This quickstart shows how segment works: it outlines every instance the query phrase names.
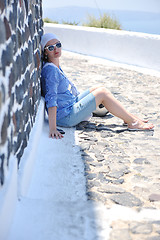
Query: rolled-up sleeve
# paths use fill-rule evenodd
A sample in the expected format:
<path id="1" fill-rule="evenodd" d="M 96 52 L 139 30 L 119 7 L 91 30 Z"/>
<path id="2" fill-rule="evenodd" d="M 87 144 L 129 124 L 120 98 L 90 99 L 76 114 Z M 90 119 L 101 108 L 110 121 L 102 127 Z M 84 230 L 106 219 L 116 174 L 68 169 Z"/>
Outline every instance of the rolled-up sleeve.
<path id="1" fill-rule="evenodd" d="M 47 108 L 57 106 L 57 91 L 60 79 L 60 74 L 58 70 L 58 69 L 55 68 L 51 66 L 48 66 L 46 77 L 45 79 L 46 89 L 45 99 L 46 105 Z"/>

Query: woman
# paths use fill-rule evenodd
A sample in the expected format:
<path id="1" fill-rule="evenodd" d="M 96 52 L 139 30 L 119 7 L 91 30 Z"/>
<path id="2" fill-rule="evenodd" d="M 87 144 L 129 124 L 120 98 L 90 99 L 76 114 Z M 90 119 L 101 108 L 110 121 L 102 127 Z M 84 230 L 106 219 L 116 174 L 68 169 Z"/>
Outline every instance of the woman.
<path id="1" fill-rule="evenodd" d="M 63 72 L 59 64 L 59 59 L 61 56 L 61 44 L 57 36 L 51 33 L 47 33 L 42 36 L 41 43 L 44 64 L 42 70 L 41 74 L 42 92 L 45 98 L 46 108 L 48 113 L 49 123 L 49 137 L 58 139 L 63 137 L 61 133 L 57 130 L 57 126 L 71 127 L 76 125 L 87 118 L 100 104 L 103 104 L 108 111 L 114 115 L 122 119 L 128 126 L 128 130 L 150 130 L 154 128 L 153 124 L 145 123 L 148 121 L 143 121 L 139 119 L 131 114 L 123 107 L 119 101 L 115 99 L 113 95 L 104 87 L 93 87 L 87 90 L 81 94 L 78 93 L 76 88 L 67 78 Z"/>

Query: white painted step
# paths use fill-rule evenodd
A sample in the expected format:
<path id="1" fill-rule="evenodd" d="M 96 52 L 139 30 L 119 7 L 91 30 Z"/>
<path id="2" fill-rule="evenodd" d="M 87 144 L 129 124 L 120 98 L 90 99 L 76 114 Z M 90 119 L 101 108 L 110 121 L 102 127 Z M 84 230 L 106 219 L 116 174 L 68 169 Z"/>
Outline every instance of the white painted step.
<path id="1" fill-rule="evenodd" d="M 38 150 L 37 157 L 31 184 L 27 197 L 37 199 L 44 199 L 60 201 L 76 201 L 77 199 L 86 200 L 86 187 L 85 189 L 86 181 L 84 175 L 84 165 L 82 161 L 80 152 L 79 148 L 76 144 L 75 129 L 64 129 L 66 133 L 64 136 L 64 139 L 59 140 L 53 139 L 48 138 L 48 126 L 44 125 L 44 128 L 41 137 Z"/>
<path id="2" fill-rule="evenodd" d="M 11 230 L 8 240 L 36 240 L 34 239 L 43 240 L 109 240 L 109 236 L 111 229 L 111 223 L 114 221 L 155 221 L 160 219 L 160 210 L 148 209 L 143 210 L 139 212 L 129 208 L 117 205 L 114 205 L 112 208 L 108 209 L 102 203 L 98 203 L 90 201 L 78 201 L 74 202 L 68 201 L 65 202 L 61 201 L 38 200 L 34 199 L 22 198 L 17 205 L 17 209 L 14 223 Z"/>
<path id="3" fill-rule="evenodd" d="M 72 227 L 67 224 L 75 225 L 77 224 L 73 216 L 77 214 L 74 206 L 73 210 L 74 202 L 82 202 L 86 201 L 86 192 L 84 172 L 84 165 L 80 153 L 79 148 L 76 144 L 75 128 L 68 129 L 64 129 L 66 133 L 63 140 L 52 139 L 48 138 L 48 125 L 44 124 L 37 151 L 32 178 L 28 192 L 25 187 L 27 184 L 20 185 L 18 198 L 21 200 L 17 202 L 17 207 L 15 216 L 9 236 L 9 240 L 42 239 L 42 240 L 57 239 L 57 240 L 62 238 L 59 236 L 67 236 L 67 231 L 71 231 Z M 31 145 L 30 151 L 34 150 Z M 57 238 L 53 238 L 54 235 Z M 65 228 L 65 223 L 66 225 L 66 231 Z M 30 173 L 28 173 L 29 177 Z"/>
<path id="4" fill-rule="evenodd" d="M 36 240 L 34 239 L 43 240 L 88 240 L 96 239 L 99 233 L 98 233 L 95 213 L 91 203 L 85 201 L 69 202 L 58 202 L 43 200 L 37 200 L 27 199 L 23 198 L 19 203 L 16 213 L 15 221 L 12 227 L 11 235 L 9 236 L 9 240 Z M 107 227 L 103 230 L 106 231 Z"/>

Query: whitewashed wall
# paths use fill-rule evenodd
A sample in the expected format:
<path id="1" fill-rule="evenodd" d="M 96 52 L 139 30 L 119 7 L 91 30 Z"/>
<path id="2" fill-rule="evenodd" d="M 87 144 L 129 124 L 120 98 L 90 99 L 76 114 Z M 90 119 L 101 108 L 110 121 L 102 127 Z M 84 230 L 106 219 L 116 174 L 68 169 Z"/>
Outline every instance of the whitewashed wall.
<path id="1" fill-rule="evenodd" d="M 76 26 L 64 25 L 58 24 L 44 23 L 44 32 L 53 32 L 59 37 L 63 44 L 63 49 L 75 52 L 103 58 L 122 63 L 129 64 L 142 67 L 149 68 L 160 71 L 160 35 L 156 35 L 141 33 L 118 30 L 104 29 Z"/>

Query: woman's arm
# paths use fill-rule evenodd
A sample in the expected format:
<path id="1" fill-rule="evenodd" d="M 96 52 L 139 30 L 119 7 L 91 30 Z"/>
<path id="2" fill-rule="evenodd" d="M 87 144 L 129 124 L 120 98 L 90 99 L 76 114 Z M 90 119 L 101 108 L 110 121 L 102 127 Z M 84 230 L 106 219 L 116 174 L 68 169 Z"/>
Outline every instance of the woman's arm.
<path id="1" fill-rule="evenodd" d="M 49 137 L 53 138 L 55 137 L 56 139 L 61 138 L 59 139 L 63 138 L 63 136 L 58 130 L 57 132 L 56 119 L 57 108 L 56 106 L 54 107 L 49 107 L 48 110 L 49 126 Z"/>

